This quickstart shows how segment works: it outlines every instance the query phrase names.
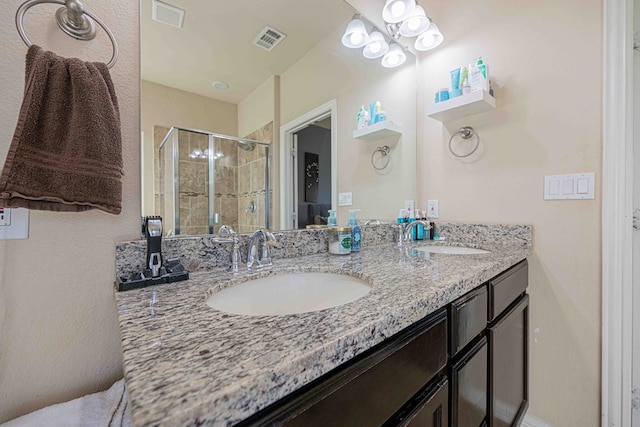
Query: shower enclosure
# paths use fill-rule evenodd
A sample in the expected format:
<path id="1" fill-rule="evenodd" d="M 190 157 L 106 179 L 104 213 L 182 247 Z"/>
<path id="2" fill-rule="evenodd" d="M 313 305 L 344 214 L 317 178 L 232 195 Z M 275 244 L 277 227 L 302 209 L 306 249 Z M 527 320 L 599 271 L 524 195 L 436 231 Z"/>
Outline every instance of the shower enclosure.
<path id="1" fill-rule="evenodd" d="M 156 154 L 155 212 L 163 218 L 164 236 L 216 233 L 221 225 L 231 226 L 239 233 L 250 232 L 258 228 L 270 228 L 270 161 L 269 144 L 244 138 L 240 138 L 199 130 L 171 127 L 161 142 Z"/>

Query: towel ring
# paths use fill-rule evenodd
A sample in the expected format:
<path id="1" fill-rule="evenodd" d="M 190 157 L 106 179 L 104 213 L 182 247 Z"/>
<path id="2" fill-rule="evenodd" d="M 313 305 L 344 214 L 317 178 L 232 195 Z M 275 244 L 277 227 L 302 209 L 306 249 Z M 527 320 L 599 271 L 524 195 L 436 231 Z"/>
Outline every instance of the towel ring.
<path id="1" fill-rule="evenodd" d="M 113 50 L 113 54 L 110 60 L 107 64 L 107 68 L 112 68 L 117 61 L 119 53 L 116 39 L 108 27 L 96 16 L 85 10 L 81 2 L 77 0 L 28 0 L 20 6 L 16 14 L 16 25 L 19 35 L 28 47 L 32 45 L 24 30 L 23 24 L 24 16 L 28 9 L 36 5 L 45 3 L 65 5 L 56 11 L 56 20 L 59 27 L 68 35 L 79 40 L 87 41 L 95 38 L 96 30 L 94 20 L 106 32 L 112 44 Z"/>
<path id="2" fill-rule="evenodd" d="M 479 134 L 471 127 L 462 127 L 455 133 L 451 137 L 449 141 L 449 150 L 454 157 L 463 158 L 470 156 L 478 149 L 480 141 Z M 465 154 L 459 154 L 455 152 L 452 148 L 452 142 L 456 135 L 460 135 L 462 139 L 467 140 L 475 135 L 476 139 L 476 143 L 473 149 L 469 152 Z"/>
<path id="3" fill-rule="evenodd" d="M 382 170 L 386 168 L 388 166 L 390 159 L 390 147 L 386 145 L 385 146 L 381 146 L 377 147 L 375 151 L 372 154 L 371 159 L 371 163 L 374 169 L 378 170 Z M 376 154 L 377 153 L 381 153 L 382 156 L 386 158 L 386 161 L 383 166 L 379 167 L 375 165 L 374 158 Z"/>

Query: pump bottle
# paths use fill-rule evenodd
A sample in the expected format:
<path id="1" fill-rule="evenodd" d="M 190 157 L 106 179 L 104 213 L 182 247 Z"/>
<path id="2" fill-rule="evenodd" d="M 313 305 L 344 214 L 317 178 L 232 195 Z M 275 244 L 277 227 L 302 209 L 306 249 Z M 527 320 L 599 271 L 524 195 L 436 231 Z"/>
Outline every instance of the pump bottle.
<path id="1" fill-rule="evenodd" d="M 349 210 L 349 215 L 348 224 L 351 228 L 351 252 L 357 252 L 361 250 L 362 244 L 361 240 L 362 238 L 362 229 L 357 220 L 356 214 L 360 209 L 355 209 L 353 210 Z"/>

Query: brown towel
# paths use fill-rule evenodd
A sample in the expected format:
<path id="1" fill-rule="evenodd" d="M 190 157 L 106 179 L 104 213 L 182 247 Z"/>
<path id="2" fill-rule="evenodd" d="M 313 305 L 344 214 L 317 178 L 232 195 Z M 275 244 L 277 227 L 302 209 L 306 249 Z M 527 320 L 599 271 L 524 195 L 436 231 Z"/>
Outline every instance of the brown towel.
<path id="1" fill-rule="evenodd" d="M 88 63 L 75 58 L 67 59 L 33 45 L 29 48 L 26 58 L 26 73 L 24 98 L 16 128 L 0 179 L 0 206 L 57 211 L 85 211 L 91 209 L 98 209 L 118 215 L 121 210 L 122 189 L 121 178 L 123 174 L 122 163 L 120 121 L 117 99 L 107 66 L 101 63 Z"/>

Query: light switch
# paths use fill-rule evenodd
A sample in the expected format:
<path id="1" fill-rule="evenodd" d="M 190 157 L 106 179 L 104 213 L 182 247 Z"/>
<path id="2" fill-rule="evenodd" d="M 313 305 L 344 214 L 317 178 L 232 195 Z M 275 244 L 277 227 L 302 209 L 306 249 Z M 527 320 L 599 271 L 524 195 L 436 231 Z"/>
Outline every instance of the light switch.
<path id="1" fill-rule="evenodd" d="M 545 176 L 544 191 L 544 200 L 589 199 L 595 199 L 595 173 L 581 173 L 579 174 L 555 175 Z"/>
<path id="2" fill-rule="evenodd" d="M 586 178 L 579 178 L 577 181 L 577 193 L 580 194 L 588 194 L 589 190 L 589 180 Z"/>
<path id="3" fill-rule="evenodd" d="M 567 178 L 562 180 L 562 194 L 567 195 L 572 195 L 574 192 L 574 182 L 573 178 Z"/>

